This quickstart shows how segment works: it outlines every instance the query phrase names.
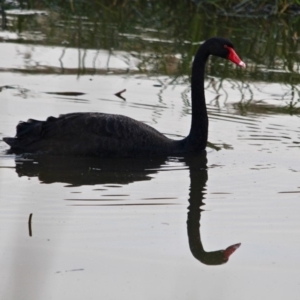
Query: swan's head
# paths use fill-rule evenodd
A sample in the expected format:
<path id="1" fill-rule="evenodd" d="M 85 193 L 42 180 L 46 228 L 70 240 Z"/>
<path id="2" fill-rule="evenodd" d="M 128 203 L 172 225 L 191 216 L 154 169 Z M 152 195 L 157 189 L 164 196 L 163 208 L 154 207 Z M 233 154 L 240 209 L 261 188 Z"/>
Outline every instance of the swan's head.
<path id="1" fill-rule="evenodd" d="M 239 57 L 235 51 L 234 48 L 233 44 L 228 40 L 223 38 L 215 37 L 206 41 L 207 45 L 208 43 L 208 48 L 211 55 L 218 56 L 227 59 L 231 61 L 237 65 L 244 68 L 246 67 L 246 65 Z"/>

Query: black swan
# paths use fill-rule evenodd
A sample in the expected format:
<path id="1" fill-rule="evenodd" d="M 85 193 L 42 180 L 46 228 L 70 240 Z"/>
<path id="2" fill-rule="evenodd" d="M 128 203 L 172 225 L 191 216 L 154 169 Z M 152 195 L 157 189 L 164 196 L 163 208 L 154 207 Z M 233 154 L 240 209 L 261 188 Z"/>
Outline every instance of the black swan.
<path id="1" fill-rule="evenodd" d="M 204 89 L 204 79 L 205 65 L 209 55 L 218 56 L 227 59 L 244 68 L 245 64 L 237 55 L 231 42 L 223 38 L 215 37 L 205 41 L 199 48 L 193 61 L 191 82 L 192 116 L 191 128 L 188 136 L 181 140 L 171 140 L 150 126 L 125 116 L 100 113 L 72 113 L 49 118 L 45 121 L 41 121 L 30 119 L 26 122 L 20 122 L 17 126 L 17 133 L 15 138 L 6 137 L 2 139 L 12 148 L 8 152 L 15 153 L 30 153 L 54 155 L 99 156 L 140 156 L 163 155 L 171 155 L 200 152 L 205 149 L 207 143 L 208 129 L 208 120 Z"/>

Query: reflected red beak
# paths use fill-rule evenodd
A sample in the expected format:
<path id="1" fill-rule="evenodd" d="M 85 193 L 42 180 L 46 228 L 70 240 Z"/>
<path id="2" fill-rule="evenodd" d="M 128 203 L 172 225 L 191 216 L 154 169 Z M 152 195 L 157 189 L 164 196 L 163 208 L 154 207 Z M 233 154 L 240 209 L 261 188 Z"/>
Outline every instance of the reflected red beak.
<path id="1" fill-rule="evenodd" d="M 231 255 L 240 247 L 241 243 L 240 243 L 230 246 L 224 250 L 224 257 L 227 261 Z"/>
<path id="2" fill-rule="evenodd" d="M 229 60 L 241 67 L 245 68 L 246 66 L 246 65 L 239 57 L 233 48 L 230 47 L 225 45 L 224 47 L 228 49 L 229 51 L 228 60 Z"/>

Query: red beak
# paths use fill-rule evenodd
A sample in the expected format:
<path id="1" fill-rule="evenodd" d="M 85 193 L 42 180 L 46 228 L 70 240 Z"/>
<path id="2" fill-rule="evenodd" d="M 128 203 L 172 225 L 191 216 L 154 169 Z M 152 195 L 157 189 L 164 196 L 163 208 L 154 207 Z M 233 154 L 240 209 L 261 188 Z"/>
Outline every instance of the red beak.
<path id="1" fill-rule="evenodd" d="M 228 260 L 231 255 L 239 248 L 241 244 L 240 243 L 230 246 L 224 250 L 224 258 Z"/>
<path id="2" fill-rule="evenodd" d="M 229 60 L 241 67 L 245 68 L 246 66 L 246 64 L 242 61 L 234 50 L 234 49 L 230 47 L 225 45 L 224 47 L 228 49 L 229 51 L 228 60 Z"/>

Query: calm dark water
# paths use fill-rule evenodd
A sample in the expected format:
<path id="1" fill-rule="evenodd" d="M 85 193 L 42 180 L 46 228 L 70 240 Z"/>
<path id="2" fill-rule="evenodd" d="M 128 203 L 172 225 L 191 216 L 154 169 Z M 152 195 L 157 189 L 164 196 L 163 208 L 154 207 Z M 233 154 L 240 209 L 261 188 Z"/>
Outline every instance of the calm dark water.
<path id="1" fill-rule="evenodd" d="M 210 144 L 205 154 L 193 157 L 164 157 L 157 159 L 116 159 L 112 160 L 48 157 L 42 158 L 22 157 L 6 154 L 7 146 L 0 141 L 0 226 L 1 299 L 284 299 L 298 299 L 299 278 L 300 226 L 299 216 L 300 210 L 299 154 L 300 148 L 299 97 L 299 49 L 297 19 L 267 19 L 209 18 L 193 12 L 185 18 L 171 14 L 167 19 L 158 11 L 154 18 L 150 9 L 125 16 L 120 12 L 113 11 L 100 20 L 88 14 L 83 18 L 46 11 L 27 16 L 17 10 L 6 13 L 10 16 L 7 30 L 1 32 L 0 81 L 0 137 L 14 135 L 16 123 L 29 118 L 44 119 L 50 115 L 79 111 L 99 111 L 126 115 L 145 122 L 171 137 L 180 138 L 188 134 L 190 123 L 190 101 L 189 68 L 193 55 L 201 41 L 215 35 L 230 37 L 248 66 L 246 70 L 241 70 L 214 58 L 207 67 L 206 94 L 210 121 L 209 138 Z M 222 250 L 238 243 L 242 244 L 225 263 Z M 124 89 L 125 101 L 113 95 Z"/>

